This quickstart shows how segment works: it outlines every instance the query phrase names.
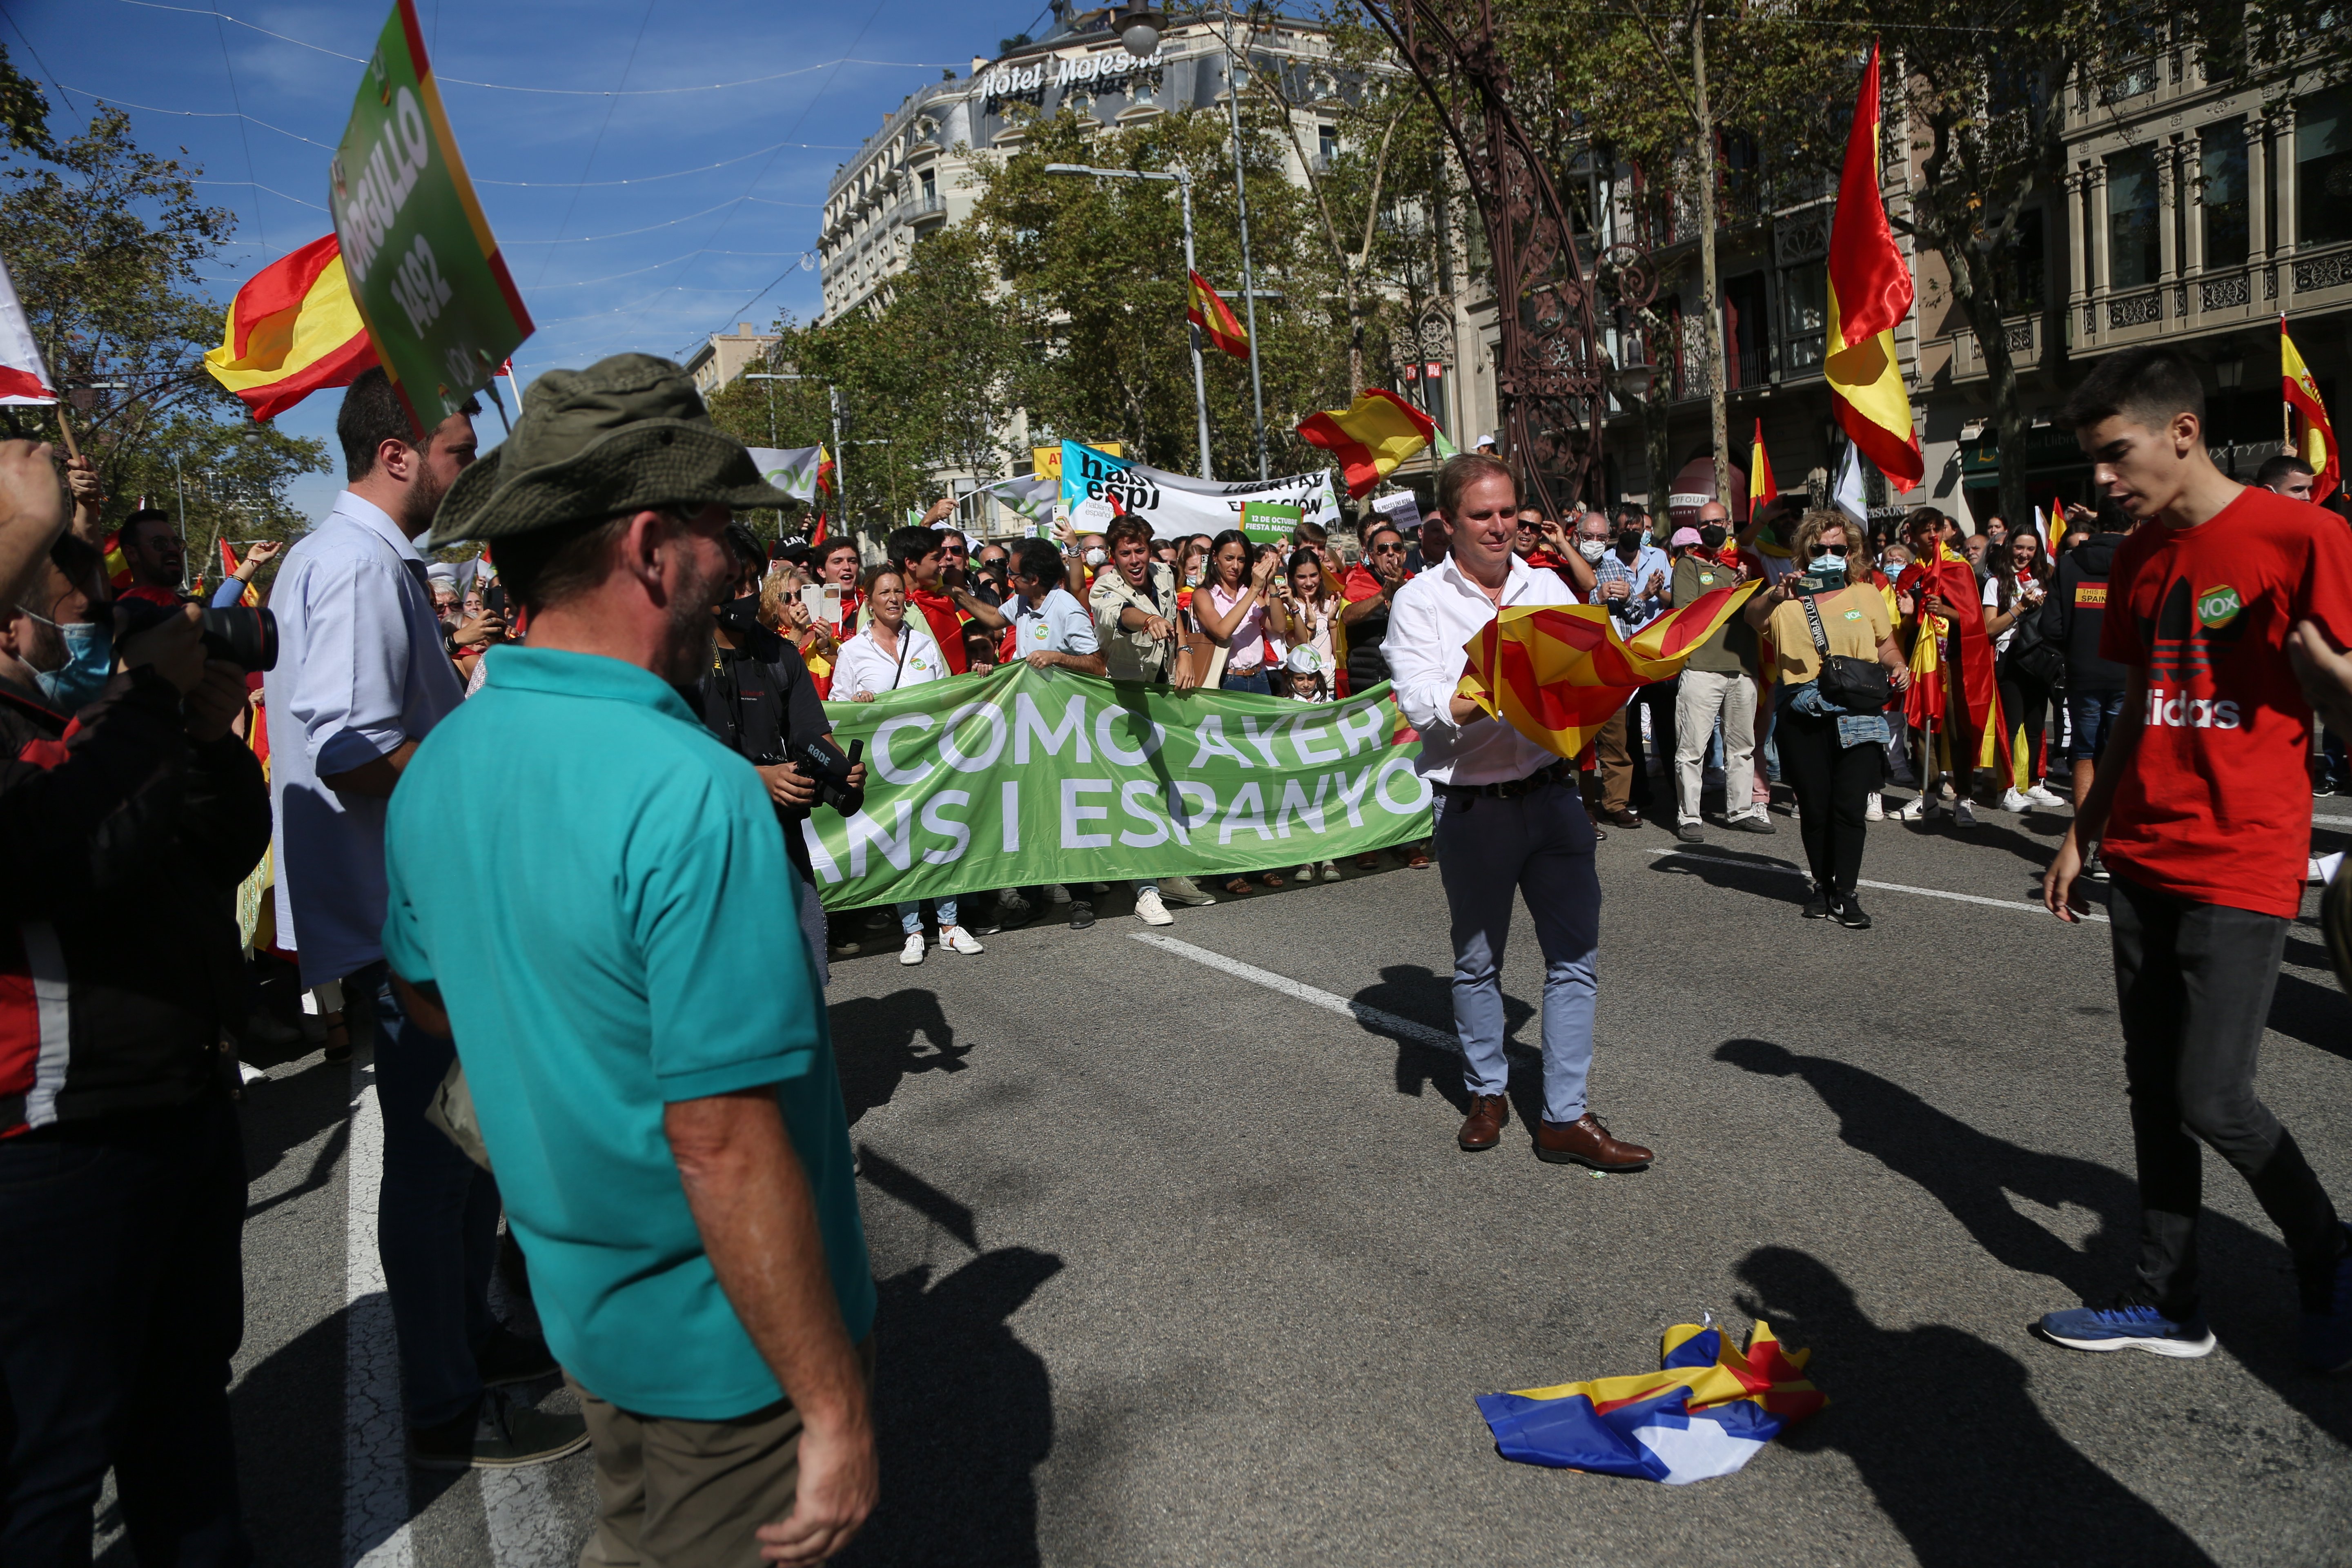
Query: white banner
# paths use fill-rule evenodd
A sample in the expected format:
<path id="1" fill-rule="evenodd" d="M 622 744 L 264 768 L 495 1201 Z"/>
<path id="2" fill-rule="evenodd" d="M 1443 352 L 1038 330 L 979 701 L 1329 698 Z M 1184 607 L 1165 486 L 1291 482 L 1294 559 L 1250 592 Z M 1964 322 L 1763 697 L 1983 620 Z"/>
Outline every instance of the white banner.
<path id="1" fill-rule="evenodd" d="M 783 449 L 750 447 L 749 451 L 763 479 L 801 501 L 814 502 L 819 468 L 825 457 L 823 446 L 805 448 Z"/>
<path id="2" fill-rule="evenodd" d="M 1158 538 L 1179 538 L 1239 529 L 1244 501 L 1300 506 L 1302 519 L 1331 529 L 1340 518 L 1330 469 L 1264 480 L 1221 482 L 1157 469 L 1067 440 L 1063 443 L 1061 501 L 1075 522 L 1082 504 L 1092 501 L 1143 518 Z"/>

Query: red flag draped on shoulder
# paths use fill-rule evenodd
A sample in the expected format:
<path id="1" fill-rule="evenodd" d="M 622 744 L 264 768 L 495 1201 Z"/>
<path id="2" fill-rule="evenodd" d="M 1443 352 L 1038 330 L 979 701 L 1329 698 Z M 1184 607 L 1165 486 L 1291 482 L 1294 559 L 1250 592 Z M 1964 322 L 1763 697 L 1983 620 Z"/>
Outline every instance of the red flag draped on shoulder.
<path id="1" fill-rule="evenodd" d="M 1202 331 L 1215 346 L 1233 357 L 1250 359 L 1252 348 L 1248 333 L 1212 285 L 1196 272 L 1188 272 L 1190 291 L 1187 318 Z"/>
<path id="2" fill-rule="evenodd" d="M 1899 575 L 1895 585 L 1898 595 L 1939 595 L 1948 608 L 1941 623 L 1923 612 L 1910 662 L 1914 679 L 1905 700 L 1906 721 L 1915 727 L 1933 724 L 1939 733 L 1948 733 L 1948 694 L 1949 678 L 1937 644 L 1939 630 L 1960 661 L 1968 727 L 1977 738 L 1992 731 L 2003 778 L 2010 776 L 2011 737 L 2000 717 L 1994 648 L 1985 628 L 1979 584 L 1967 558 L 1940 541 L 1934 560 L 1916 562 Z"/>
<path id="3" fill-rule="evenodd" d="M 264 268 L 238 290 L 226 321 L 223 344 L 205 354 L 205 368 L 218 382 L 248 405 L 256 420 L 271 418 L 315 391 L 347 385 L 378 361 L 349 289 L 337 237 L 331 235 L 310 243 Z"/>
<path id="4" fill-rule="evenodd" d="M 2285 315 L 2280 317 L 2282 357 L 2283 394 L 2288 415 L 2290 452 L 2310 465 L 2315 476 L 2312 497 L 2315 502 L 2325 500 L 2341 483 L 2341 449 L 2314 379 L 2287 331 Z"/>
<path id="5" fill-rule="evenodd" d="M 1504 609 L 1465 646 L 1469 660 L 1456 691 L 1563 759 L 1574 759 L 1640 687 L 1677 675 L 1688 658 L 1763 585 L 1759 579 L 1709 592 L 1688 605 L 1655 618 L 1628 638 L 1621 637 L 1606 609 L 1598 605 L 1521 606 Z"/>
<path id="6" fill-rule="evenodd" d="M 1893 329 L 1911 310 L 1915 285 L 1892 235 L 1880 190 L 1880 64 L 1876 41 L 1862 81 L 1844 160 L 1828 258 L 1827 331 L 1830 352 L 1823 365 L 1837 418 L 1856 445 L 1900 492 L 1915 489 L 1924 477 L 1924 462 L 1895 347 Z"/>

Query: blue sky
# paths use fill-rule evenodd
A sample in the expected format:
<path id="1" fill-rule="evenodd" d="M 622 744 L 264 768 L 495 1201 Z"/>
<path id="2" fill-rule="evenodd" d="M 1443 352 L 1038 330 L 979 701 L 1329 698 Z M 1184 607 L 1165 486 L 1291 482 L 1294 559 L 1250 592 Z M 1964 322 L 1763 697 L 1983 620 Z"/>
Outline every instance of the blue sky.
<path id="1" fill-rule="evenodd" d="M 445 101 L 486 212 L 539 330 L 515 356 L 521 378 L 629 349 L 680 357 L 711 331 L 818 312 L 820 279 L 795 261 L 814 245 L 827 180 L 908 92 L 995 50 L 1000 37 L 1044 31 L 1045 0 L 793 0 L 762 5 L 737 0 L 415 0 Z M 324 205 L 328 158 L 348 119 L 360 64 L 390 13 L 389 0 L 338 5 L 218 0 L 222 21 L 200 0 L 166 5 L 126 0 L 6 0 L 0 35 L 19 68 L 51 83 L 52 127 L 63 136 L 81 128 L 96 98 L 129 108 L 142 145 L 165 153 L 183 146 L 203 171 L 205 195 L 238 216 L 236 241 L 209 275 L 222 305 L 260 266 L 331 228 Z M 337 395 L 321 393 L 279 418 L 291 433 L 331 438 Z M 337 481 L 320 474 L 298 484 L 295 503 L 315 518 L 331 501 Z"/>

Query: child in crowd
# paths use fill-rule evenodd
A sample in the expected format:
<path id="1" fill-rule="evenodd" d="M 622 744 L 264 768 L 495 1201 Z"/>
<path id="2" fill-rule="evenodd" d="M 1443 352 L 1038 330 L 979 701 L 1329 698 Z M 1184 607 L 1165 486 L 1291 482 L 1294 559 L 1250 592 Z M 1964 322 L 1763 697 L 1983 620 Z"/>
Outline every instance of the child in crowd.
<path id="1" fill-rule="evenodd" d="M 1298 702 L 1329 703 L 1332 700 L 1329 663 L 1327 656 L 1311 643 L 1291 647 L 1283 664 L 1280 694 Z M 1318 873 L 1325 882 L 1335 882 L 1342 879 L 1335 861 L 1327 860 L 1301 865 L 1295 874 L 1301 884 L 1313 883 Z"/>

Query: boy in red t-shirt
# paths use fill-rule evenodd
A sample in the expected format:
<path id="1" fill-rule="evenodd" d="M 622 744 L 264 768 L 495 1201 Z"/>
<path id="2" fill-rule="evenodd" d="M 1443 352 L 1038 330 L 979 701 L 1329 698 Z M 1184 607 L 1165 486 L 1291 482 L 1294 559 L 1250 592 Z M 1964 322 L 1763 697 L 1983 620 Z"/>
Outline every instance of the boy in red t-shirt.
<path id="1" fill-rule="evenodd" d="M 2138 521 L 2115 557 L 2099 652 L 2129 671 L 2123 710 L 2044 886 L 2044 903 L 2063 920 L 2077 920 L 2084 853 L 2095 841 L 2112 874 L 2110 917 L 2142 1210 L 2138 1279 L 2110 1308 L 2051 1312 L 2039 1326 L 2053 1342 L 2095 1352 L 2135 1347 L 2170 1356 L 2203 1356 L 2215 1342 L 2200 1308 L 2196 1231 L 2201 1203 L 2201 1139 L 2238 1169 L 2288 1245 L 2299 1278 L 2305 1363 L 2320 1373 L 2352 1367 L 2352 1246 L 2327 1194 L 2292 1136 L 2254 1095 L 2255 1065 L 2287 932 L 2299 910 L 2309 845 L 2311 798 L 2305 768 L 2313 715 L 2284 650 L 2287 635 L 2302 620 L 2352 639 L 2352 536 L 2320 509 L 2228 479 L 2205 448 L 2204 402 L 2197 367 L 2177 350 L 2148 346 L 2102 360 L 2064 410 L 2102 489 Z"/>

